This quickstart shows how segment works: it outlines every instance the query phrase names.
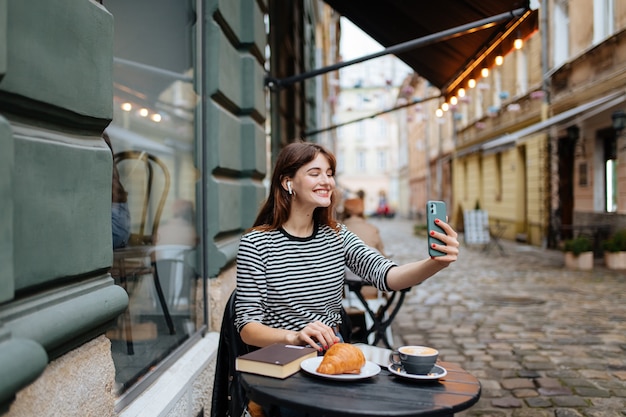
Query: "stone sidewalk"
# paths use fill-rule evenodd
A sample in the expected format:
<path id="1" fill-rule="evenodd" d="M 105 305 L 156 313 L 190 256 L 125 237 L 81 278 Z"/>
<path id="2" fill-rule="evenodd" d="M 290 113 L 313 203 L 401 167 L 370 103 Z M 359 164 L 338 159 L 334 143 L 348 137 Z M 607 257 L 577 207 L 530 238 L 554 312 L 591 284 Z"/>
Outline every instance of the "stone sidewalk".
<path id="1" fill-rule="evenodd" d="M 419 344 L 433 346 L 440 350 L 442 360 L 458 363 L 481 380 L 482 388 L 481 400 L 470 409 L 456 415 L 460 417 L 601 417 L 626 416 L 626 272 L 609 271 L 598 263 L 592 272 L 572 271 L 564 268 L 561 252 L 504 241 L 505 257 L 495 248 L 485 255 L 480 248 L 472 248 L 462 245 L 460 259 L 445 270 L 411 290 L 393 325 L 394 344 Z M 413 222 L 401 219 L 370 219 L 380 230 L 386 249 L 399 264 L 427 257 L 426 239 L 412 235 Z"/>

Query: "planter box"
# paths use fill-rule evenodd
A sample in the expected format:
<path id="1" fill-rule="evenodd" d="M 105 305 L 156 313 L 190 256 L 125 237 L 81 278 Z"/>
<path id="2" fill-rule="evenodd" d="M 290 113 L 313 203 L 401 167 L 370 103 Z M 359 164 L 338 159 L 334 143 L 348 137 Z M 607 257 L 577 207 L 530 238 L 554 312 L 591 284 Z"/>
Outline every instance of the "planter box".
<path id="1" fill-rule="evenodd" d="M 572 252 L 565 252 L 565 264 L 566 268 L 570 269 L 583 270 L 592 270 L 594 264 L 593 251 L 585 252 L 578 255 L 579 256 L 574 256 Z"/>
<path id="2" fill-rule="evenodd" d="M 605 250 L 604 256 L 605 264 L 608 269 L 626 269 L 626 251 L 616 252 L 606 252 Z"/>

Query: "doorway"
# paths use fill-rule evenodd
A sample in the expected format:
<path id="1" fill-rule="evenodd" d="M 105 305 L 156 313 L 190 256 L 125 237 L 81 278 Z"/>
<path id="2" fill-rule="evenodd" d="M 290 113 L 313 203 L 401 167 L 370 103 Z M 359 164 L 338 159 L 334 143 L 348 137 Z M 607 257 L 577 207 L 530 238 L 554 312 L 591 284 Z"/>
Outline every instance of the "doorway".
<path id="1" fill-rule="evenodd" d="M 572 238 L 572 230 L 574 206 L 574 161 L 576 140 L 565 136 L 558 139 L 558 172 L 559 180 L 558 193 L 559 201 L 558 210 L 561 228 L 561 239 L 565 240 Z"/>

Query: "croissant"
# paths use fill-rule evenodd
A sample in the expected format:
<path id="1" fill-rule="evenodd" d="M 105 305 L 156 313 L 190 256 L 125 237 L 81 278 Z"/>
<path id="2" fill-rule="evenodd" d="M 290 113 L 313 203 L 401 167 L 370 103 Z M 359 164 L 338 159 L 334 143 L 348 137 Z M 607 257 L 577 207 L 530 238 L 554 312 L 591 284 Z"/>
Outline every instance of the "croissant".
<path id="1" fill-rule="evenodd" d="M 326 352 L 320 364 L 317 369 L 318 373 L 335 375 L 340 374 L 359 374 L 362 367 L 365 365 L 366 361 L 364 354 L 358 347 L 348 343 L 337 343 L 329 348 Z"/>

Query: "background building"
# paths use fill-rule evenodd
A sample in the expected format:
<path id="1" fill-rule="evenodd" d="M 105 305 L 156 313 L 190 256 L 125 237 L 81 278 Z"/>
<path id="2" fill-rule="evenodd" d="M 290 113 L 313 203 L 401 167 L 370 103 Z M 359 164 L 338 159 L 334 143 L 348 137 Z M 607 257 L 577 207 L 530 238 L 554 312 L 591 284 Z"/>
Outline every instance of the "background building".
<path id="1" fill-rule="evenodd" d="M 543 23 L 535 34 L 525 39 L 522 47 L 518 49 L 513 45 L 501 52 L 505 59 L 497 65 L 494 57 L 487 57 L 484 65 L 489 71 L 487 76 L 476 75 L 476 88 L 465 85 L 465 98 L 446 115 L 448 121 L 456 120 L 456 150 L 453 163 L 455 209 L 457 224 L 462 226 L 460 214 L 478 204 L 489 213 L 491 221 L 506 225 L 505 237 L 557 248 L 563 239 L 581 231 L 596 237 L 597 250 L 601 238 L 624 224 L 621 199 L 623 184 L 618 152 L 620 137 L 612 125 L 612 115 L 624 106 L 625 64 L 621 58 L 625 25 L 624 2 L 544 1 L 539 11 Z"/>
<path id="2" fill-rule="evenodd" d="M 340 90 L 334 119 L 336 127 L 338 168 L 337 181 L 344 198 L 354 198 L 357 191 L 362 190 L 365 196 L 365 214 L 375 213 L 383 196 L 394 211 L 398 209 L 399 195 L 398 115 L 394 111 L 384 115 L 384 111 L 393 108 L 400 83 L 406 74 L 411 72 L 410 68 L 393 55 L 388 55 L 343 68 L 339 72 L 339 82 Z M 342 19 L 341 57 L 344 62 L 367 56 L 383 48 L 346 19 Z"/>

